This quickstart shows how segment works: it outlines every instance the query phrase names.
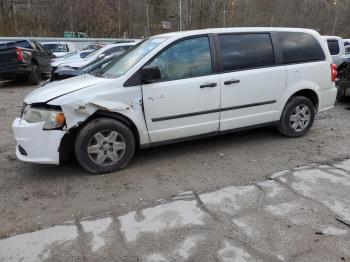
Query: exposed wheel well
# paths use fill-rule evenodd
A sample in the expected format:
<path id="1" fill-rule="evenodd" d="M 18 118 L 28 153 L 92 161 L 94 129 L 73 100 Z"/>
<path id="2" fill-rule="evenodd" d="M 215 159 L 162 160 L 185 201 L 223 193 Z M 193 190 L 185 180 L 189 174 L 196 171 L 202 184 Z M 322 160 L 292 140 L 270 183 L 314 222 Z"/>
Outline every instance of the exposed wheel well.
<path id="1" fill-rule="evenodd" d="M 89 122 L 94 119 L 103 117 L 108 118 L 112 118 L 117 120 L 121 122 L 130 128 L 135 138 L 136 146 L 137 148 L 140 144 L 140 138 L 138 130 L 136 126 L 130 119 L 123 115 L 118 113 L 112 112 L 101 111 L 97 111 L 92 115 L 82 124 L 77 127 L 70 129 L 68 133 L 64 136 L 59 147 L 59 153 L 60 163 L 64 163 L 64 162 L 68 161 L 74 152 L 74 143 L 77 135 L 79 131 L 83 126 Z"/>
<path id="2" fill-rule="evenodd" d="M 90 116 L 86 122 L 86 123 L 94 119 L 102 117 L 112 118 L 118 120 L 130 128 L 135 138 L 136 144 L 136 146 L 139 146 L 140 142 L 140 138 L 138 130 L 135 124 L 127 117 L 121 114 L 115 112 L 97 111 L 91 116 Z"/>
<path id="3" fill-rule="evenodd" d="M 292 97 L 297 96 L 302 96 L 307 98 L 311 100 L 311 101 L 315 107 L 316 112 L 318 111 L 319 101 L 318 97 L 316 92 L 310 89 L 305 89 L 301 90 L 292 95 Z"/>

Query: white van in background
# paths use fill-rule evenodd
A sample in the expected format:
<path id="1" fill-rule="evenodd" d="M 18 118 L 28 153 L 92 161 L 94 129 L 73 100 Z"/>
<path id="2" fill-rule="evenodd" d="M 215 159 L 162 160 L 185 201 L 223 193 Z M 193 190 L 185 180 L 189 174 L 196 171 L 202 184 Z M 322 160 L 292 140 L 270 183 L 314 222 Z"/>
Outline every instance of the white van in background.
<path id="1" fill-rule="evenodd" d="M 306 135 L 312 126 L 316 114 L 334 107 L 337 91 L 335 87 L 336 69 L 326 43 L 316 31 L 305 29 L 279 28 L 222 28 L 170 33 L 151 37 L 145 40 L 120 58 L 112 61 L 97 74 L 79 76 L 74 78 L 53 83 L 34 91 L 25 98 L 22 114 L 13 123 L 14 134 L 17 142 L 16 153 L 18 158 L 28 162 L 48 164 L 58 164 L 63 162 L 73 153 L 82 167 L 93 173 L 103 173 L 121 170 L 130 162 L 137 148 L 143 148 L 268 125 L 275 125 L 283 135 L 290 137 L 300 137 Z"/>
<path id="2" fill-rule="evenodd" d="M 76 52 L 77 50 L 73 42 L 44 42 L 42 43 L 41 43 L 45 48 L 47 50 L 51 52 L 52 52 L 55 57 L 61 57 L 68 54 L 69 53 Z"/>
<path id="3" fill-rule="evenodd" d="M 333 62 L 337 65 L 337 68 L 342 62 L 342 56 L 346 55 L 345 54 L 345 49 L 344 42 L 342 38 L 338 36 L 323 36 L 324 40 L 327 42 L 329 50 L 331 54 Z"/>

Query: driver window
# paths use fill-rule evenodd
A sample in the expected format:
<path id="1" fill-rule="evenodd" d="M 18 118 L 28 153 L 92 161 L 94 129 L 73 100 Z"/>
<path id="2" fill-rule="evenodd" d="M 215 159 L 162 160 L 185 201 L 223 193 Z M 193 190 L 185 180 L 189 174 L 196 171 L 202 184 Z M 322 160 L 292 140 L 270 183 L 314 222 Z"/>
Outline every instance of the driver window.
<path id="1" fill-rule="evenodd" d="M 161 72 L 161 81 L 167 81 L 183 79 L 203 76 L 208 75 L 212 73 L 212 64 L 210 51 L 210 47 L 208 37 L 200 37 L 182 41 L 172 46 L 159 55 L 157 58 L 152 61 L 151 65 L 158 66 Z"/>

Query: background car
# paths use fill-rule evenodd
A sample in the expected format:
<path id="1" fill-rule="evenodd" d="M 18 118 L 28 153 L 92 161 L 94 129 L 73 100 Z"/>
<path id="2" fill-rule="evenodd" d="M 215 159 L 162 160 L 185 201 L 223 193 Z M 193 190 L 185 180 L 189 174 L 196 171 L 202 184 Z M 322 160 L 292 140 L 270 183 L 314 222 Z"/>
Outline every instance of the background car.
<path id="1" fill-rule="evenodd" d="M 119 52 L 123 52 L 125 51 L 136 44 L 136 42 L 131 42 L 133 43 L 127 43 L 113 44 L 107 45 L 101 48 L 95 50 L 88 55 L 84 58 L 79 57 L 75 58 L 70 58 L 66 60 L 56 60 L 52 61 L 51 65 L 54 72 L 58 67 L 59 66 L 69 66 L 76 69 L 86 65 L 93 61 L 97 59 L 102 58 L 108 55 Z"/>
<path id="2" fill-rule="evenodd" d="M 342 38 L 338 36 L 323 36 L 328 45 L 329 50 L 332 56 L 332 59 L 334 63 L 338 66 L 342 63 L 342 56 L 346 55 L 345 54 L 345 50 L 344 43 Z"/>
<path id="3" fill-rule="evenodd" d="M 0 79 L 7 80 L 24 80 L 31 84 L 39 84 L 43 78 L 49 79 L 51 77 L 50 54 L 45 48 L 35 41 L 21 40 L 22 41 L 12 42 L 0 45 Z"/>
<path id="4" fill-rule="evenodd" d="M 61 80 L 81 75 L 89 73 L 94 73 L 98 71 L 103 68 L 113 60 L 117 58 L 125 52 L 118 52 L 120 53 L 113 54 L 100 59 L 97 59 L 84 66 L 77 69 L 75 69 L 69 66 L 66 66 L 58 67 L 52 76 L 51 81 L 54 81 Z"/>
<path id="5" fill-rule="evenodd" d="M 95 44 L 91 44 L 84 48 L 83 50 L 93 50 L 101 48 L 105 46 L 107 44 L 99 43 L 93 43 Z"/>
<path id="6" fill-rule="evenodd" d="M 77 50 L 73 42 L 44 42 L 40 44 L 45 47 L 45 49 L 51 52 L 56 57 L 61 57 L 69 53 L 76 52 Z"/>

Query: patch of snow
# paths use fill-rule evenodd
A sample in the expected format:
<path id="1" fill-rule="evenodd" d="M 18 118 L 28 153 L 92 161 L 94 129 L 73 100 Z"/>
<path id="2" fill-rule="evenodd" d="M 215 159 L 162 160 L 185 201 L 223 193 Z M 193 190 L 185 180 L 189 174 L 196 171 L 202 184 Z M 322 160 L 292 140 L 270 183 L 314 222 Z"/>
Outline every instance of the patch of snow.
<path id="1" fill-rule="evenodd" d="M 294 207 L 295 209 L 298 205 L 294 203 L 280 203 L 282 204 L 274 205 L 267 205 L 265 208 L 265 210 L 272 214 L 276 216 L 285 216 L 293 210 Z"/>
<path id="2" fill-rule="evenodd" d="M 253 228 L 251 226 L 244 222 L 243 218 L 236 218 L 238 219 L 233 219 L 233 223 L 238 227 L 249 237 L 254 237 L 254 234 L 258 233 L 256 232 L 255 232 Z"/>
<path id="3" fill-rule="evenodd" d="M 322 233 L 326 235 L 330 235 L 335 236 L 346 234 L 348 233 L 348 231 L 344 229 L 341 229 L 330 226 L 331 227 L 328 227 L 322 230 Z"/>
<path id="4" fill-rule="evenodd" d="M 279 183 L 273 180 L 269 180 L 258 183 L 258 184 L 263 190 L 267 192 L 267 196 L 271 198 L 273 198 L 277 196 L 283 192 L 286 191 Z"/>
<path id="5" fill-rule="evenodd" d="M 350 223 L 350 201 L 344 200 L 342 201 L 335 200 L 331 201 L 323 201 L 325 205 L 340 217 Z"/>
<path id="6" fill-rule="evenodd" d="M 143 262 L 167 262 L 168 260 L 161 254 L 157 253 L 153 253 L 153 254 L 148 255 L 144 257 Z"/>
<path id="7" fill-rule="evenodd" d="M 107 229 L 109 228 L 113 221 L 112 218 L 108 217 L 108 218 L 99 219 L 92 221 L 84 221 L 80 222 L 85 233 L 91 233 L 92 235 L 92 247 L 91 251 L 94 252 L 103 247 L 106 243 L 105 238 L 104 240 L 103 234 L 106 233 Z"/>
<path id="8" fill-rule="evenodd" d="M 339 168 L 350 172 L 350 159 L 348 160 L 334 164 L 333 166 L 337 168 Z"/>
<path id="9" fill-rule="evenodd" d="M 238 262 L 252 261 L 251 258 L 252 258 L 250 254 L 244 249 L 240 247 L 235 246 L 226 240 L 224 241 L 223 242 L 223 248 L 218 251 L 217 254 L 218 261 L 223 262 L 235 262 L 240 261 Z"/>
<path id="10" fill-rule="evenodd" d="M 273 174 L 270 178 L 272 179 L 276 179 L 282 176 L 290 174 L 292 172 L 289 170 L 284 170 Z"/>
<path id="11" fill-rule="evenodd" d="M 186 260 L 191 256 L 191 252 L 194 250 L 198 243 L 200 241 L 204 239 L 204 237 L 200 236 L 189 236 L 185 238 L 184 241 L 179 244 L 177 248 L 174 252 L 173 255 L 177 257 L 180 257 Z"/>
<path id="12" fill-rule="evenodd" d="M 30 233 L 27 233 L 11 237 L 6 239 L 0 240 L 0 261 L 4 261 L 8 262 L 15 261 L 23 261 L 27 262 L 42 261 L 50 258 L 50 245 L 55 245 L 56 247 L 68 241 L 76 239 L 78 236 L 77 226 L 73 225 L 65 225 L 61 226 L 57 226 L 50 228 Z"/>
<path id="13" fill-rule="evenodd" d="M 203 204 L 209 209 L 217 209 L 222 211 L 231 215 L 236 215 L 241 209 L 257 205 L 258 195 L 258 190 L 256 186 L 233 186 L 218 190 L 210 193 L 202 194 L 199 197 Z"/>
<path id="14" fill-rule="evenodd" d="M 134 211 L 122 216 L 118 217 L 120 224 L 120 230 L 127 242 L 135 241 L 142 233 L 152 233 L 154 234 L 164 230 L 169 230 L 181 228 L 192 225 L 204 225 L 205 214 L 197 205 L 197 201 L 185 201 L 181 200 L 168 203 L 145 209 L 138 212 Z"/>

